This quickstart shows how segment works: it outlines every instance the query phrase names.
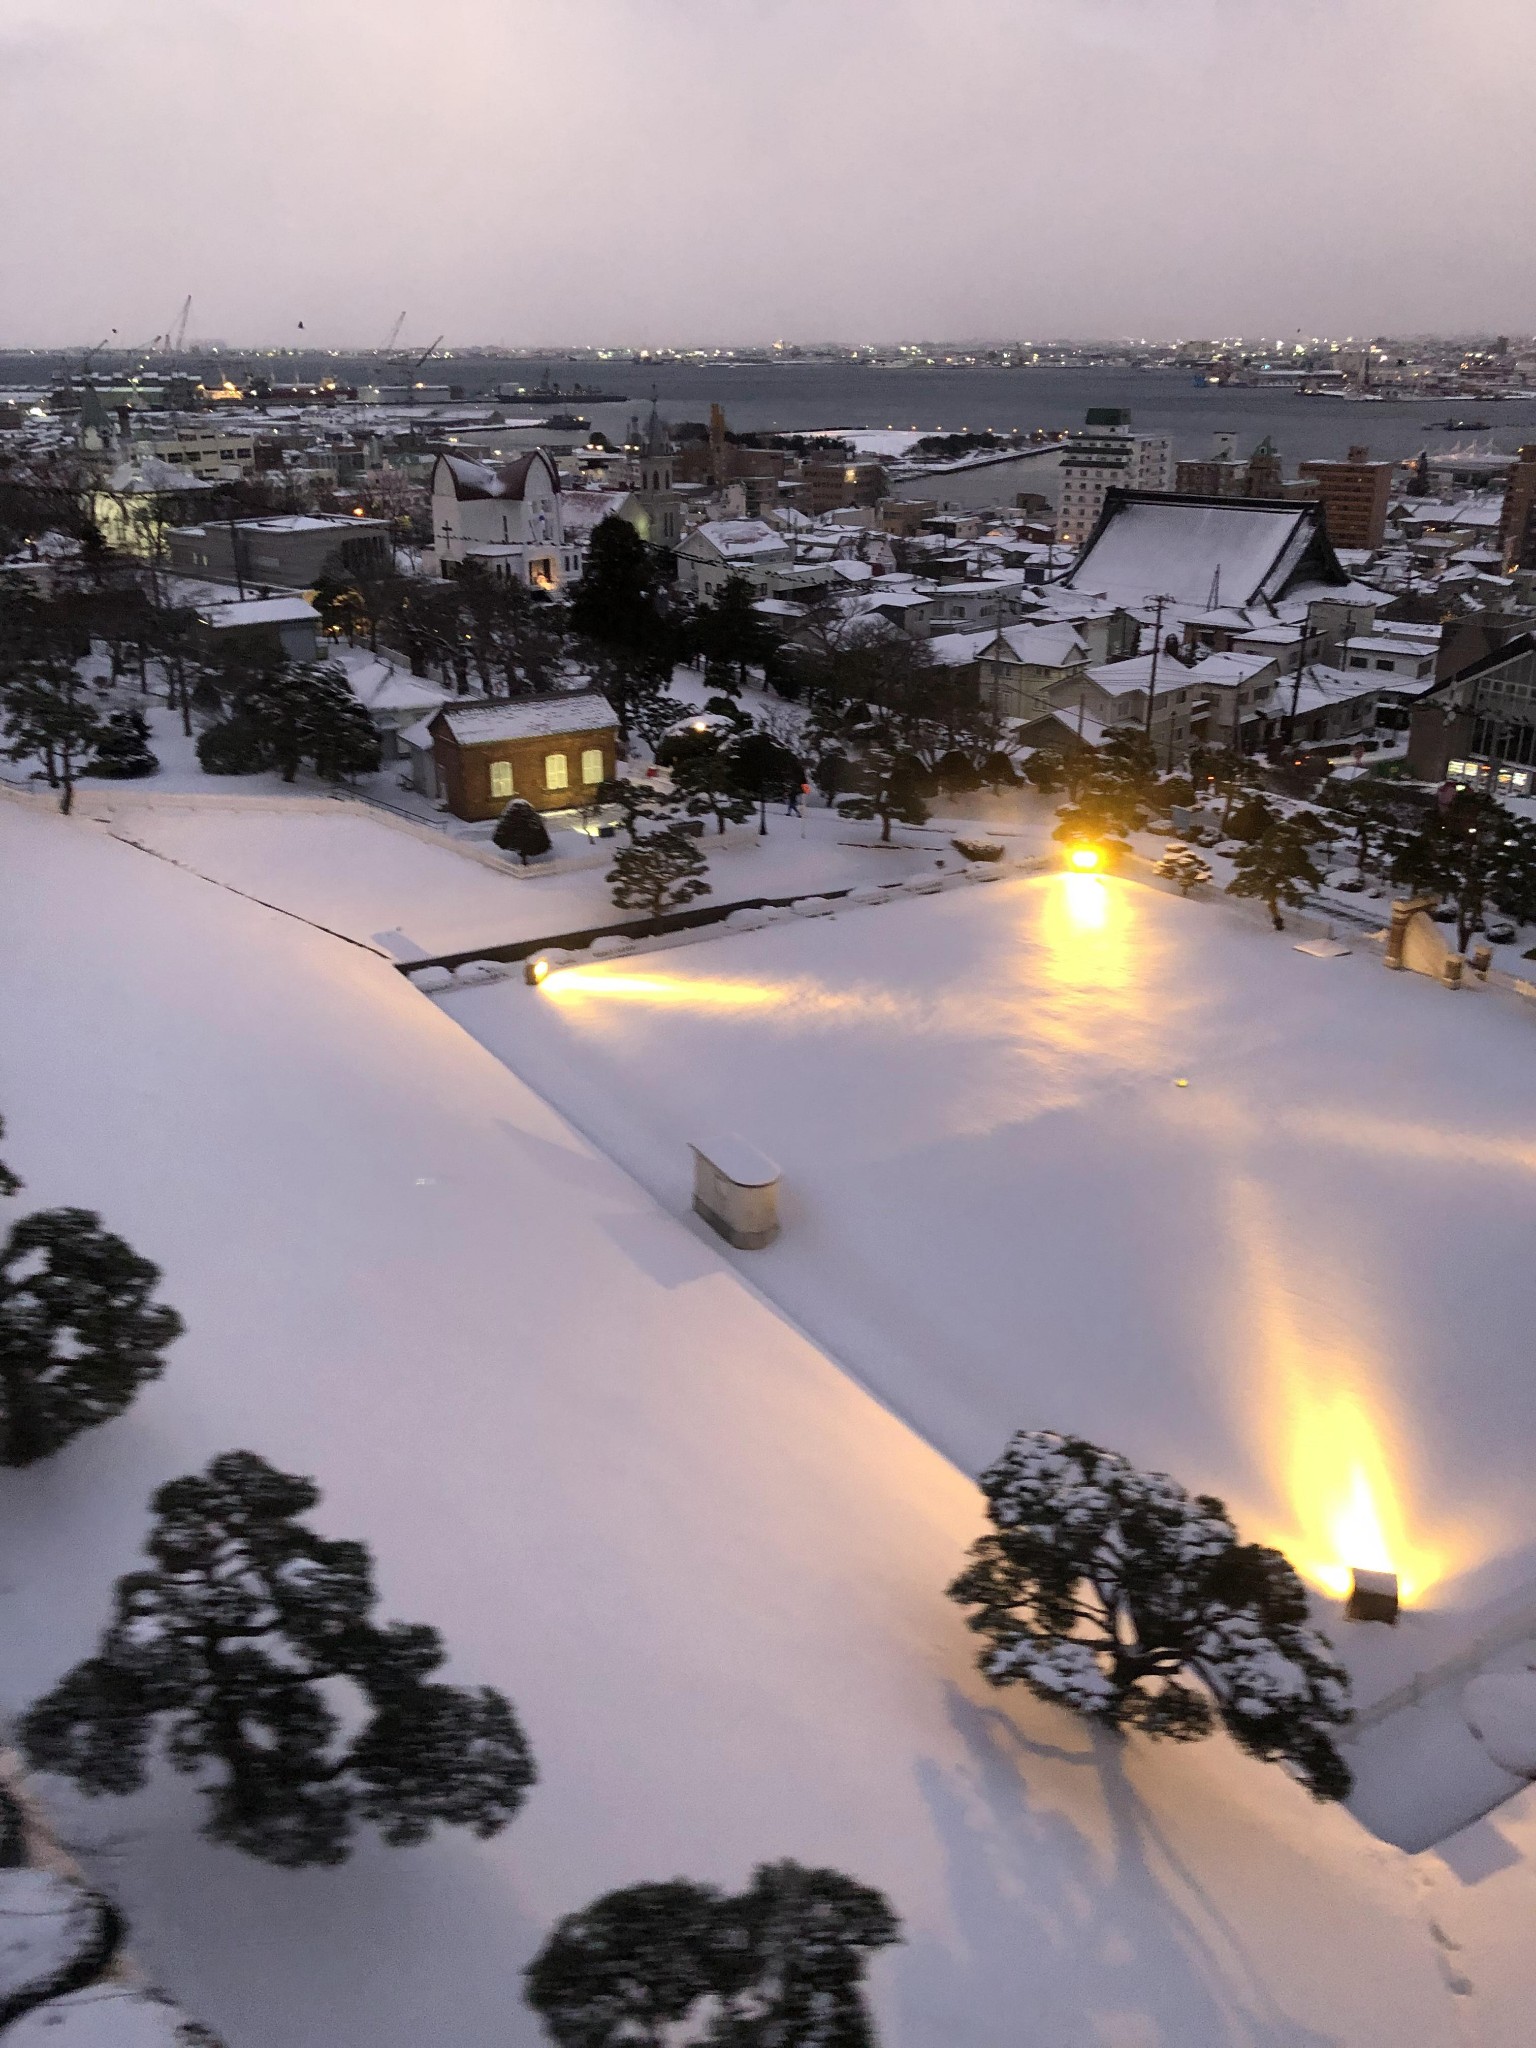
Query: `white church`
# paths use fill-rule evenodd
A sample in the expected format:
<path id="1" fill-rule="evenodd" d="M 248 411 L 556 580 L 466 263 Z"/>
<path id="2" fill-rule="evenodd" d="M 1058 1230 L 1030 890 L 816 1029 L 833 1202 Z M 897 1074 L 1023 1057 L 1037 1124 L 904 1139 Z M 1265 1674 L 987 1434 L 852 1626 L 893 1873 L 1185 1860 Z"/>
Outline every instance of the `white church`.
<path id="1" fill-rule="evenodd" d="M 451 577 L 466 560 L 480 562 L 490 573 L 514 578 L 536 589 L 554 590 L 580 573 L 580 550 L 564 529 L 560 478 L 552 457 L 538 448 L 502 465 L 487 465 L 456 455 L 438 454 L 431 479 L 434 546 L 440 575 Z"/>

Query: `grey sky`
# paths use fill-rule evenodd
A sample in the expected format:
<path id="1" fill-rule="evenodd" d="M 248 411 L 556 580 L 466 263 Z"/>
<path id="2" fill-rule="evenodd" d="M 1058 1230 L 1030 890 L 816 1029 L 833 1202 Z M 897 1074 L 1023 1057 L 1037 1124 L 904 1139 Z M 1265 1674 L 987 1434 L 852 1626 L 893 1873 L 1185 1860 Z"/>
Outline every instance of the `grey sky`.
<path id="1" fill-rule="evenodd" d="M 408 338 L 527 342 L 1249 333 L 1536 327 L 1536 154 L 1528 136 L 1536 31 L 1532 0 L 900 0 L 0 0 L 0 343 L 90 341 L 115 326 L 124 345 L 148 341 L 193 293 L 195 333 L 265 341 L 379 342 L 405 307 Z"/>

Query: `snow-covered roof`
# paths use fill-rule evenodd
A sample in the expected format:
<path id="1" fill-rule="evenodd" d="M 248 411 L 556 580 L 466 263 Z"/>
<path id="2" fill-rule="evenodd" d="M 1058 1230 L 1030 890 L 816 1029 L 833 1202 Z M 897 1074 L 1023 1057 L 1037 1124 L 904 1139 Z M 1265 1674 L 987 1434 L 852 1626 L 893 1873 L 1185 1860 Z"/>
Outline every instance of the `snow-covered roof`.
<path id="1" fill-rule="evenodd" d="M 790 551 L 784 537 L 765 521 L 760 519 L 705 521 L 683 542 L 682 552 L 690 552 L 694 543 L 703 543 L 727 560 L 749 560 L 760 557 L 784 559 Z"/>
<path id="2" fill-rule="evenodd" d="M 458 745 L 479 745 L 519 739 L 617 729 L 618 721 L 606 698 L 597 692 L 566 692 L 543 697 L 519 698 L 471 706 L 448 704 L 429 721 L 431 728 L 447 730 Z"/>
<path id="3" fill-rule="evenodd" d="M 975 660 L 992 644 L 996 637 L 996 629 L 991 627 L 978 631 L 963 631 L 931 635 L 926 644 L 929 654 L 936 663 L 942 666 L 963 666 Z"/>
<path id="4" fill-rule="evenodd" d="M 564 533 L 569 540 L 592 531 L 604 518 L 621 515 L 632 495 L 628 490 L 598 491 L 576 489 L 562 492 L 561 515 Z"/>
<path id="5" fill-rule="evenodd" d="M 439 454 L 433 472 L 433 495 L 448 494 L 459 500 L 500 499 L 520 500 L 525 497 L 529 479 L 536 466 L 540 466 L 551 489 L 560 491 L 560 479 L 554 463 L 544 449 L 532 449 L 501 465 L 484 464 L 459 455 Z"/>
<path id="6" fill-rule="evenodd" d="M 361 703 L 371 711 L 432 713 L 446 700 L 447 693 L 426 679 L 417 677 L 380 657 L 363 664 L 346 664 L 347 683 Z"/>
<path id="7" fill-rule="evenodd" d="M 1072 623 L 1063 621 L 1042 624 L 1026 623 L 1007 627 L 995 634 L 987 651 L 994 659 L 1045 667 L 1067 667 L 1081 663 L 1087 655 L 1086 644 Z"/>
<path id="8" fill-rule="evenodd" d="M 1320 528 L 1317 505 L 1217 500 L 1156 494 L 1118 493 L 1111 496 L 1104 519 L 1073 569 L 1062 580 L 1067 587 L 1086 587 L 1126 602 L 1161 596 L 1182 604 L 1250 604 L 1263 597 L 1279 597 L 1310 555 L 1319 569 L 1337 569 Z"/>
<path id="9" fill-rule="evenodd" d="M 319 617 L 313 605 L 303 598 L 296 597 L 236 599 L 208 606 L 199 612 L 200 623 L 214 630 L 295 623 L 319 624 Z"/>

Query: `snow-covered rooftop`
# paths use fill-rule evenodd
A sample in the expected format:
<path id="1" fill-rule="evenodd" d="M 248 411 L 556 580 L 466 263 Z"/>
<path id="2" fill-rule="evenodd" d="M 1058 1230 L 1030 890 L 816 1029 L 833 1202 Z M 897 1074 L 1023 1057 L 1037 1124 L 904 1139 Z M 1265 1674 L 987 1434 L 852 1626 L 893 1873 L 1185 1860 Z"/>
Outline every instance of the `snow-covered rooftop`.
<path id="1" fill-rule="evenodd" d="M 292 623 L 305 623 L 318 626 L 319 618 L 314 606 L 301 597 L 236 599 L 209 605 L 199 612 L 200 623 L 213 630 Z"/>
<path id="2" fill-rule="evenodd" d="M 448 703 L 428 723 L 444 725 L 460 745 L 476 745 L 559 734 L 617 729 L 618 720 L 607 700 L 600 692 L 563 692 L 541 697 L 515 698 L 470 706 Z"/>
<path id="3" fill-rule="evenodd" d="M 1279 597 L 1316 543 L 1316 507 L 1311 505 L 1279 506 L 1243 501 L 1219 502 L 1171 496 L 1133 497 L 1114 508 L 1063 583 L 1100 592 L 1125 602 L 1163 597 L 1182 604 L 1250 604 L 1262 597 Z"/>

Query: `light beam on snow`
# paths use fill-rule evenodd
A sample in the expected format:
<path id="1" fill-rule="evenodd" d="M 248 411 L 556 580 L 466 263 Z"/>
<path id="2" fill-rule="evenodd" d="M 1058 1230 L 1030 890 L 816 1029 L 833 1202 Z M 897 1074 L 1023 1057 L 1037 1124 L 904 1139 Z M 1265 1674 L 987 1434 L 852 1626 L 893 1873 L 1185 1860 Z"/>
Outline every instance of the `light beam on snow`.
<path id="1" fill-rule="evenodd" d="M 1337 1274 L 1330 1277 L 1328 1306 L 1302 1292 L 1292 1274 L 1305 1271 L 1305 1261 L 1287 1262 L 1272 1204 L 1258 1182 L 1238 1174 L 1231 1183 L 1229 1212 L 1240 1261 L 1241 1321 L 1255 1370 L 1244 1378 L 1259 1413 L 1270 1470 L 1286 1505 L 1286 1527 L 1271 1538 L 1305 1577 L 1336 1598 L 1348 1595 L 1353 1569 L 1395 1572 L 1404 1604 L 1421 1599 L 1434 1585 L 1468 1561 L 1442 1536 L 1427 1537 L 1407 1505 L 1413 1459 L 1384 1394 L 1363 1311 L 1340 1318 Z"/>

